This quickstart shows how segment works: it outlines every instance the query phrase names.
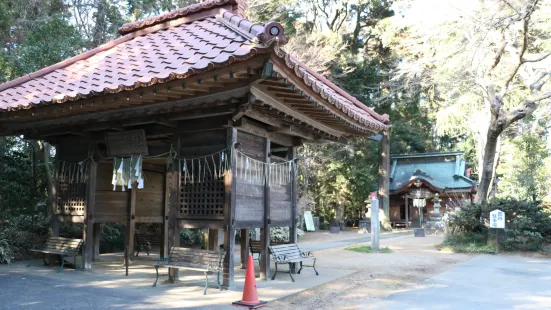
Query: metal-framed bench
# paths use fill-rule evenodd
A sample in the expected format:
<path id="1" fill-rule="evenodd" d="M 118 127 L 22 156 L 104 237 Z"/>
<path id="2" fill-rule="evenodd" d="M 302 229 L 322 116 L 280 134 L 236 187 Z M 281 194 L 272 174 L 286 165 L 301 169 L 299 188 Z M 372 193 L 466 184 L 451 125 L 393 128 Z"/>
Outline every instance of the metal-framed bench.
<path id="1" fill-rule="evenodd" d="M 205 278 L 204 296 L 206 293 L 208 282 L 208 275 L 210 274 L 217 273 L 217 283 L 220 290 L 221 290 L 220 275 L 223 269 L 223 262 L 225 255 L 225 251 L 221 249 L 219 253 L 215 251 L 207 250 L 193 249 L 177 247 L 173 247 L 170 252 L 169 257 L 165 258 L 160 258 L 159 260 L 154 266 L 156 270 L 156 280 L 152 287 L 156 287 L 159 276 L 159 267 L 193 270 L 204 272 Z"/>
<path id="2" fill-rule="evenodd" d="M 274 259 L 275 265 L 275 272 L 271 279 L 274 280 L 278 271 L 278 264 L 289 264 L 289 274 L 293 282 L 295 281 L 292 275 L 292 265 L 296 263 L 300 263 L 300 268 L 297 273 L 300 274 L 303 267 L 312 267 L 317 275 L 319 274 L 315 267 L 316 258 L 314 257 L 312 252 L 302 252 L 299 247 L 297 243 L 290 243 L 292 244 L 272 245 L 270 247 L 270 251 Z M 313 261 L 313 265 L 303 265 L 303 261 Z"/>
<path id="3" fill-rule="evenodd" d="M 249 248 L 250 252 L 253 257 L 253 259 L 258 260 L 260 259 L 261 249 L 260 240 L 250 240 L 249 243 Z M 270 241 L 270 245 L 274 245 L 289 244 L 285 242 Z M 256 259 L 254 254 L 257 254 Z"/>
<path id="4" fill-rule="evenodd" d="M 49 265 L 46 260 L 46 254 L 59 255 L 61 259 L 61 265 L 57 272 L 59 272 L 63 270 L 66 257 L 73 257 L 75 269 L 77 269 L 76 258 L 82 249 L 83 243 L 83 239 L 75 239 L 60 237 L 49 237 L 44 246 L 40 249 L 32 249 L 31 252 L 38 252 L 44 254 L 43 260 L 45 266 Z M 30 264 L 26 266 L 30 267 Z"/>
<path id="5" fill-rule="evenodd" d="M 139 255 L 140 251 L 145 251 L 149 257 L 149 252 L 152 250 L 152 246 L 159 247 L 160 247 L 161 242 L 161 238 L 159 235 L 151 233 L 140 233 L 136 232 L 135 234 L 136 248 L 136 252 L 135 256 Z"/>

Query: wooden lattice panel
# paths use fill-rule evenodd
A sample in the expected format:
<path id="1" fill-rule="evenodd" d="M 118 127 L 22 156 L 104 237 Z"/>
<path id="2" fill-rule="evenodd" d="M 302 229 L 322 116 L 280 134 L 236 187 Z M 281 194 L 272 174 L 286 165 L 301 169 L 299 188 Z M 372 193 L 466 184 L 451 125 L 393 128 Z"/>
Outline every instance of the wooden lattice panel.
<path id="1" fill-rule="evenodd" d="M 85 209 L 85 205 L 86 183 L 68 183 L 59 181 L 58 186 L 58 192 L 57 207 L 56 214 L 61 215 L 84 215 Z"/>
<path id="2" fill-rule="evenodd" d="M 225 194 L 224 179 L 219 179 L 207 178 L 198 182 L 186 182 L 182 177 L 180 189 L 180 211 L 179 218 L 184 219 L 207 219 L 220 220 L 224 219 L 224 204 Z"/>

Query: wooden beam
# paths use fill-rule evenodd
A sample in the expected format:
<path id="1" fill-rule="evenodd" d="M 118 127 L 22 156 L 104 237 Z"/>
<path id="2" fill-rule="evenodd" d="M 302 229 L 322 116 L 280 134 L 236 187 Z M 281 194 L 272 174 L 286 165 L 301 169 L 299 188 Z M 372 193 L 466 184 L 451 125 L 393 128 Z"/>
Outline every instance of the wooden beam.
<path id="1" fill-rule="evenodd" d="M 241 131 L 245 132 L 262 137 L 269 138 L 278 144 L 285 146 L 290 146 L 294 145 L 291 137 L 282 134 L 276 133 L 271 133 L 267 131 L 267 130 L 249 122 L 246 118 L 242 118 L 233 126 L 237 128 Z"/>
<path id="2" fill-rule="evenodd" d="M 13 122 L 5 122 L 9 132 L 1 132 L 0 134 L 17 134 L 26 129 L 31 128 L 35 128 L 55 126 L 59 126 L 62 124 L 79 124 L 86 120 L 105 121 L 118 121 L 122 118 L 124 119 L 123 115 L 130 113 L 134 114 L 139 113 L 147 113 L 151 111 L 157 111 L 166 110 L 170 114 L 172 109 L 180 107 L 191 107 L 200 103 L 210 103 L 214 102 L 225 101 L 231 98 L 236 98 L 244 96 L 249 92 L 250 86 L 245 86 L 228 91 L 213 93 L 197 97 L 171 101 L 143 105 L 120 109 L 97 112 L 79 115 L 73 115 L 62 118 L 57 118 L 35 121 Z"/>
<path id="3" fill-rule="evenodd" d="M 263 202 L 264 212 L 264 220 L 263 229 L 261 235 L 261 243 L 260 266 L 260 278 L 263 280 L 268 280 L 270 277 L 270 255 L 269 255 L 270 237 L 270 186 L 269 182 L 265 182 L 264 189 L 264 198 Z M 265 158 L 264 173 L 266 177 L 265 180 L 270 180 L 270 169 L 268 168 L 270 161 L 271 143 L 270 139 L 266 138 L 265 141 L 265 153 L 264 151 Z"/>
<path id="4" fill-rule="evenodd" d="M 246 116 L 255 120 L 274 127 L 278 127 L 283 126 L 283 122 L 277 118 L 268 115 L 255 110 L 250 110 L 245 113 L 245 117 Z"/>
<path id="5" fill-rule="evenodd" d="M 293 117 L 307 124 L 320 129 L 336 137 L 340 137 L 344 134 L 342 132 L 338 131 L 313 120 L 302 114 L 298 113 L 270 96 L 265 90 L 256 86 L 251 87 L 251 92 L 260 100 L 280 111 Z"/>
<path id="6" fill-rule="evenodd" d="M 303 138 L 307 140 L 313 140 L 319 138 L 319 136 L 316 136 L 310 133 L 291 125 L 287 125 L 289 126 L 285 126 L 277 128 L 270 128 L 269 131 L 271 132 L 275 132 L 293 136 L 295 136 Z"/>
<path id="7" fill-rule="evenodd" d="M 236 156 L 231 156 L 230 161 L 231 170 L 225 174 L 224 183 L 225 181 L 225 195 L 224 214 L 226 227 L 224 235 L 224 248 L 226 252 L 224 261 L 223 282 L 223 286 L 228 289 L 234 287 L 234 256 L 235 234 L 234 223 L 236 203 L 236 175 L 235 171 L 237 170 Z M 237 128 L 231 127 L 227 129 L 227 146 L 232 149 L 237 141 Z"/>

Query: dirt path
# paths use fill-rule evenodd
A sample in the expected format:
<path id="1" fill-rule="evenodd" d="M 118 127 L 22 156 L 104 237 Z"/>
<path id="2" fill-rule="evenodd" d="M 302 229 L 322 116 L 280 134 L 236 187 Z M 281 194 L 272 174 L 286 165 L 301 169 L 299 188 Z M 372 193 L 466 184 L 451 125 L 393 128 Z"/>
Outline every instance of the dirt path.
<path id="1" fill-rule="evenodd" d="M 424 238 L 415 238 L 411 236 L 403 236 L 381 241 L 381 247 L 388 247 L 394 252 L 386 254 L 368 254 L 349 251 L 343 247 L 319 251 L 315 253 L 319 259 L 317 264 L 321 267 L 340 269 L 357 270 L 354 274 L 269 304 L 272 309 L 369 309 L 369 305 L 375 300 L 379 300 L 391 294 L 417 287 L 419 282 L 435 274 L 440 273 L 458 263 L 470 259 L 471 255 L 442 253 L 435 249 L 435 245 L 441 242 L 443 238 L 436 236 L 428 236 Z"/>

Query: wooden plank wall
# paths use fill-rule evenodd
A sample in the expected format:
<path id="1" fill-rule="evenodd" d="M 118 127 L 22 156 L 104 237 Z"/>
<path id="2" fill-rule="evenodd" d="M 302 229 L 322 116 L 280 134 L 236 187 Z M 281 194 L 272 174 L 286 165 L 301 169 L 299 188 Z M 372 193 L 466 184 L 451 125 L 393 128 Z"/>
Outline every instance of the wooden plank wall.
<path id="1" fill-rule="evenodd" d="M 164 188 L 165 174 L 155 171 L 143 170 L 145 180 L 143 189 L 138 189 L 136 193 L 136 211 L 135 209 L 136 222 L 151 223 L 162 223 L 164 214 L 165 190 Z"/>
<path id="2" fill-rule="evenodd" d="M 291 200 L 291 185 L 290 183 L 284 186 L 278 186 L 272 185 L 270 188 L 270 214 L 272 227 L 277 227 L 290 226 L 292 217 Z"/>
<path id="3" fill-rule="evenodd" d="M 96 205 L 95 209 L 96 217 L 96 222 L 102 223 L 126 221 L 128 218 L 128 205 L 130 197 L 128 191 L 122 192 L 118 186 L 117 191 L 113 191 L 112 179 L 113 167 L 113 163 L 99 163 L 97 167 L 96 198 Z"/>
<path id="4" fill-rule="evenodd" d="M 263 228 L 264 208 L 263 210 L 264 192 L 264 182 L 252 177 L 252 175 L 263 175 L 263 165 L 257 166 L 249 162 L 248 168 L 245 160 L 238 158 L 237 163 L 237 182 L 236 189 L 237 193 L 235 218 L 236 222 L 236 228 Z M 252 158 L 264 162 L 265 154 L 265 145 L 264 138 L 242 132 L 238 132 L 237 137 L 237 141 L 239 144 L 239 150 Z"/>

